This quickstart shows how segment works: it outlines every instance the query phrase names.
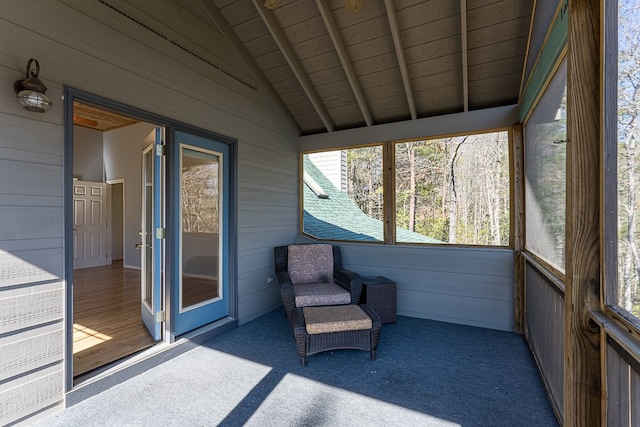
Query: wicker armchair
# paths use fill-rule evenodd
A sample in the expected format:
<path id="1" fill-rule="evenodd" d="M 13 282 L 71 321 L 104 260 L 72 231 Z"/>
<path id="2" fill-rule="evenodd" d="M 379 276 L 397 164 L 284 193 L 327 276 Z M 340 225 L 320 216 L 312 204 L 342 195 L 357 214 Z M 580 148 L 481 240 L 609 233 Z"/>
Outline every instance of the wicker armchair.
<path id="1" fill-rule="evenodd" d="M 301 245 L 278 246 L 274 248 L 276 277 L 279 283 L 282 298 L 287 316 L 291 325 L 294 326 L 294 311 L 296 307 L 349 304 L 359 304 L 362 290 L 362 283 L 356 279 L 360 277 L 357 273 L 343 268 L 340 250 L 338 246 L 326 244 L 307 244 Z"/>

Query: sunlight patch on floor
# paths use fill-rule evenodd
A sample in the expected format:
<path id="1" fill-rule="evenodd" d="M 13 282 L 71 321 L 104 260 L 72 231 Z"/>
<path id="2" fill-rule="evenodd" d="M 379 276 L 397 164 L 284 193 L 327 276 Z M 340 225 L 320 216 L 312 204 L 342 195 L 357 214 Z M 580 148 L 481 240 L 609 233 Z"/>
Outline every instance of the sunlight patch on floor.
<path id="1" fill-rule="evenodd" d="M 77 323 L 73 323 L 73 354 L 78 353 L 92 347 L 112 339 L 113 337 Z"/>
<path id="2" fill-rule="evenodd" d="M 282 424 L 295 425 L 329 425 L 333 424 L 350 425 L 415 425 L 449 427 L 460 427 L 460 424 L 446 420 L 365 395 L 344 389 L 335 387 L 290 373 L 285 375 L 260 406 L 248 422 L 247 426 L 258 425 L 265 420 L 266 413 L 271 419 L 287 420 Z"/>

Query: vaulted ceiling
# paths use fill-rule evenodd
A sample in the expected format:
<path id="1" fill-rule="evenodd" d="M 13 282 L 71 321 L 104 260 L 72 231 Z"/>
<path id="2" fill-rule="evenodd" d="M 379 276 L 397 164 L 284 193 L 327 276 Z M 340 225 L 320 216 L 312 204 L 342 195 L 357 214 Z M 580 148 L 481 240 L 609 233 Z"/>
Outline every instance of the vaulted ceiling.
<path id="1" fill-rule="evenodd" d="M 260 82 L 270 91 L 279 105 L 298 126 L 300 135 L 315 134 L 514 104 L 518 102 L 535 0 L 267 0 L 266 5 L 277 6 L 272 10 L 265 7 L 265 0 L 177 0 L 155 4 L 153 8 L 145 7 L 137 0 L 99 0 L 103 5 L 117 11 L 145 30 L 150 31 L 200 59 L 205 67 L 212 66 L 254 89 Z M 76 108 L 76 124 L 100 130 L 107 130 L 130 124 L 121 117 L 104 112 Z M 357 12 L 352 12 L 346 3 L 362 6 Z"/>
<path id="2" fill-rule="evenodd" d="M 275 10 L 266 9 L 264 0 L 202 0 L 203 4 L 212 1 L 282 101 L 304 135 L 474 110 L 517 103 L 521 84 L 534 0 L 364 0 L 358 13 L 350 11 L 342 0 L 282 0 Z"/>

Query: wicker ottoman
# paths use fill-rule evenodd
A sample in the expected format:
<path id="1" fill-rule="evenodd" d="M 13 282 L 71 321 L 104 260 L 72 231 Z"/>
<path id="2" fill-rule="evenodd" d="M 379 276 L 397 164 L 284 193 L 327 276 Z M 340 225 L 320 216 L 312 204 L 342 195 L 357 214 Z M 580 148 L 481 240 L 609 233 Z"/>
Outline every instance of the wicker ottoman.
<path id="1" fill-rule="evenodd" d="M 306 366 L 306 357 L 321 352 L 338 349 L 356 349 L 370 351 L 371 360 L 375 360 L 376 351 L 381 327 L 380 317 L 370 308 L 366 305 L 350 305 L 296 308 L 294 312 L 294 335 L 302 366 Z M 308 326 L 305 317 L 309 322 Z"/>

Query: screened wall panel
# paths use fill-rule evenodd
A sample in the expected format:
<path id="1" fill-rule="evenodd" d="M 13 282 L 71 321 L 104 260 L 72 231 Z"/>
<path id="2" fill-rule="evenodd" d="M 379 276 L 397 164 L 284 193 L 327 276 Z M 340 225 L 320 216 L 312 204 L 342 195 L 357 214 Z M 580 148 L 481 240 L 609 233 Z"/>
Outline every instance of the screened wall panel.
<path id="1" fill-rule="evenodd" d="M 566 169 L 567 132 L 566 127 L 566 60 L 564 60 L 554 75 L 524 128 L 525 168 L 526 248 L 560 270 L 564 272 L 565 257 Z"/>

